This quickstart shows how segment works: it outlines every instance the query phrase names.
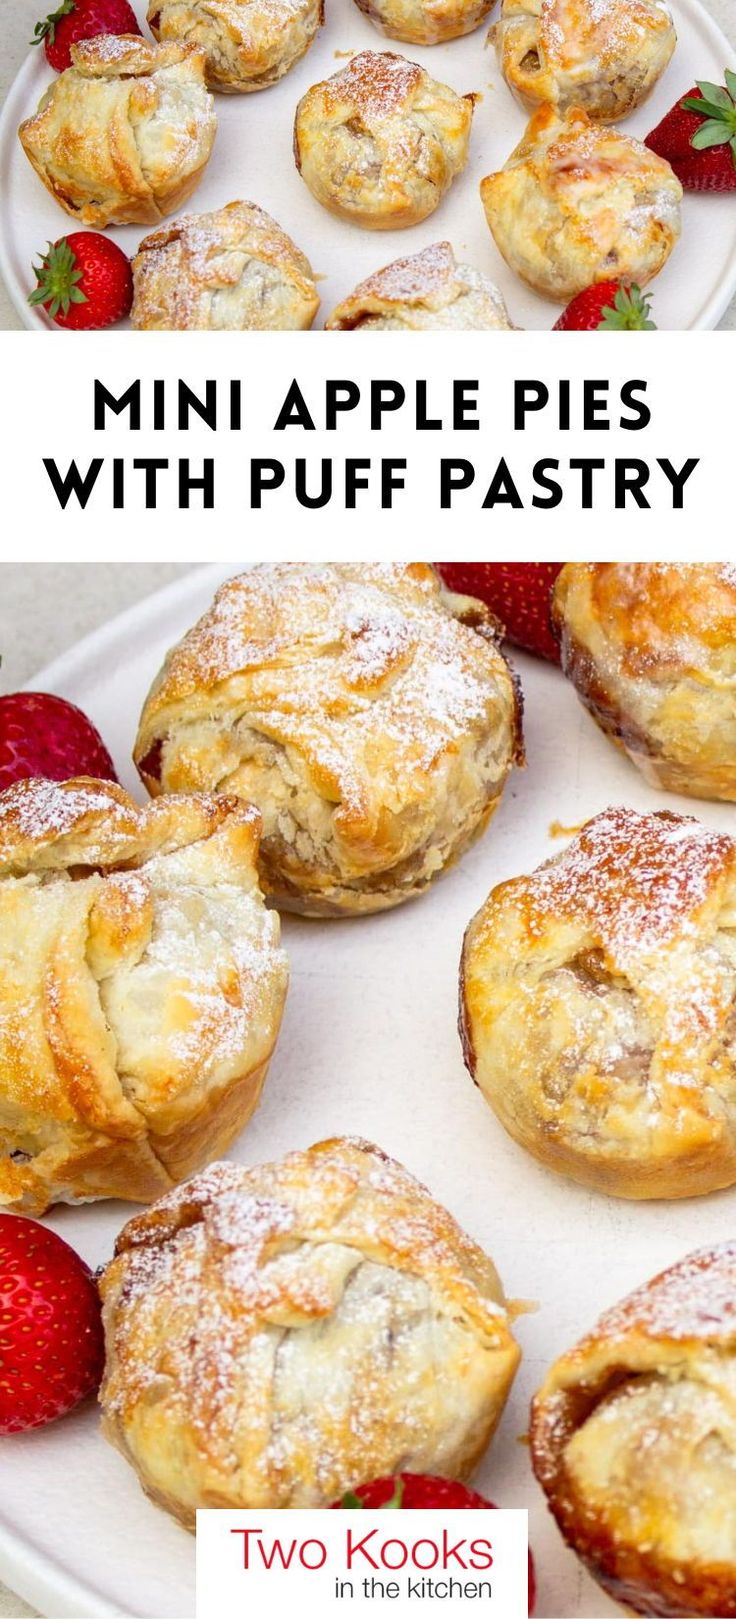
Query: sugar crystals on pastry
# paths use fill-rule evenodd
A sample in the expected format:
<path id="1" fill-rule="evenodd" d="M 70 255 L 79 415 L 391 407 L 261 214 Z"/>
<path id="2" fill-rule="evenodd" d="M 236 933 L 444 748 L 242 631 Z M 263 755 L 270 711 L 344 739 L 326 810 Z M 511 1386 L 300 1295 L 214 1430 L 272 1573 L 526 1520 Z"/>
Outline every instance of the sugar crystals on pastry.
<path id="1" fill-rule="evenodd" d="M 567 564 L 559 578 L 553 605 L 564 671 L 604 733 L 620 746 L 652 785 L 685 795 L 736 801 L 736 570 L 731 564 L 709 563 L 587 564 Z"/>
<path id="2" fill-rule="evenodd" d="M 562 1534 L 605 1590 L 628 1611 L 670 1619 L 736 1615 L 736 1431 L 734 1353 L 736 1338 L 736 1243 L 726 1242 L 687 1256 L 604 1314 L 592 1331 L 552 1366 L 532 1406 L 531 1443 L 534 1468 Z"/>
<path id="3" fill-rule="evenodd" d="M 183 216 L 143 239 L 133 262 L 134 301 L 132 311 L 132 325 L 141 330 L 305 330 L 311 326 L 320 303 L 309 262 L 272 217 L 254 203 L 237 201 L 211 213 Z"/>
<path id="4" fill-rule="evenodd" d="M 107 1356 L 101 1399 L 106 1437 L 129 1459 L 150 1497 L 193 1530 L 196 1507 L 285 1508 L 327 1507 L 352 1485 L 401 1469 L 461 1478 L 470 1474 L 488 1447 L 520 1361 L 501 1284 L 491 1261 L 411 1175 L 368 1142 L 337 1138 L 254 1169 L 218 1163 L 126 1225 L 101 1283 Z"/>
<path id="5" fill-rule="evenodd" d="M 156 39 L 193 42 L 206 51 L 206 79 L 210 88 L 219 92 L 240 93 L 260 90 L 278 82 L 310 48 L 323 19 L 322 0 L 216 0 L 149 0 L 148 21 Z"/>
<path id="6" fill-rule="evenodd" d="M 493 31 L 504 79 L 520 100 L 530 108 L 551 103 L 561 112 L 573 107 L 582 108 L 592 119 L 611 122 L 627 116 L 647 97 L 669 63 L 676 45 L 676 35 L 668 0 L 564 0 L 503 0 L 500 20 Z"/>
<path id="7" fill-rule="evenodd" d="M 434 570 L 426 564 L 283 564 L 257 566 L 224 585 L 201 620 L 169 654 L 143 709 L 134 754 L 142 778 L 152 793 L 218 786 L 257 804 L 263 817 L 261 880 L 278 904 L 313 915 L 368 912 L 391 907 L 420 893 L 482 831 L 499 801 L 507 774 L 520 749 L 519 708 L 513 677 L 495 642 L 495 625 L 481 604 L 445 593 Z"/>
<path id="8" fill-rule="evenodd" d="M 297 106 L 294 135 L 296 165 L 313 196 L 330 211 L 367 229 L 400 229 L 420 222 L 433 212 L 466 162 L 475 97 L 461 95 L 435 80 L 417 64 L 393 53 L 364 51 L 354 56 L 348 65 L 327 80 L 312 86 Z"/>
<path id="9" fill-rule="evenodd" d="M 199 795 L 164 798 L 141 809 L 117 784 L 81 778 L 63 783 L 26 779 L 0 794 L 0 1204 L 39 1215 L 56 1201 L 75 1202 L 104 1197 L 149 1202 L 230 1144 L 256 1107 L 279 1027 L 287 984 L 287 960 L 279 945 L 279 918 L 264 905 L 255 870 L 260 823 L 257 811 L 232 797 Z"/>
<path id="10" fill-rule="evenodd" d="M 669 164 L 632 138 L 592 123 L 581 109 L 573 109 L 563 116 L 547 105 L 534 115 L 522 140 L 502 170 L 483 179 L 480 190 L 488 226 L 504 259 L 521 278 L 543 296 L 565 303 L 590 286 L 602 281 L 629 279 L 643 287 L 661 271 L 680 236 L 682 188 Z"/>
<path id="11" fill-rule="evenodd" d="M 461 979 L 461 1026 L 468 1068 L 509 1134 L 545 1165 L 597 1190 L 633 1199 L 698 1196 L 736 1183 L 736 841 L 688 817 L 616 808 L 591 819 L 566 850 L 531 873 L 498 885 L 471 923 L 464 943 Z"/>
<path id="12" fill-rule="evenodd" d="M 325 324 L 326 330 L 512 330 L 502 296 L 489 277 L 465 264 L 457 264 L 450 243 L 440 241 L 411 256 L 400 259 L 373 273 L 335 308 Z"/>
<path id="13" fill-rule="evenodd" d="M 154 45 L 136 35 L 102 35 L 71 46 L 72 64 L 48 87 L 35 114 L 20 125 L 19 138 L 40 179 L 63 209 L 86 225 L 102 228 L 112 223 L 154 224 L 181 206 L 192 193 L 209 159 L 217 128 L 214 101 L 204 82 L 205 51 L 189 42 Z"/>

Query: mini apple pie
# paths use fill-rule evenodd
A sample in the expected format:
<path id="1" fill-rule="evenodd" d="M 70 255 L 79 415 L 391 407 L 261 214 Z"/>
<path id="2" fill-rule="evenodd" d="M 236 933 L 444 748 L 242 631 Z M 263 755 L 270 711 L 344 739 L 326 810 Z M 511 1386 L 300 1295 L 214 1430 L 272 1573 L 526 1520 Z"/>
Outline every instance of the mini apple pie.
<path id="1" fill-rule="evenodd" d="M 206 79 L 209 87 L 217 92 L 243 93 L 267 88 L 279 81 L 306 53 L 313 41 L 323 20 L 323 0 L 149 0 L 148 22 L 156 39 L 194 43 L 206 51 Z"/>
<path id="2" fill-rule="evenodd" d="M 593 818 L 563 853 L 531 873 L 497 886 L 468 928 L 462 957 L 461 1022 L 467 1066 L 509 1134 L 545 1165 L 597 1190 L 632 1199 L 686 1198 L 736 1184 L 736 842 L 688 817 L 616 808 Z"/>
<path id="3" fill-rule="evenodd" d="M 707 563 L 567 564 L 558 579 L 552 614 L 559 635 L 563 667 L 581 699 L 605 734 L 621 747 L 653 786 L 690 796 L 736 801 L 736 569 L 731 564 Z"/>
<path id="4" fill-rule="evenodd" d="M 534 1468 L 563 1536 L 604 1589 L 628 1611 L 671 1619 L 736 1615 L 736 1243 L 726 1242 L 689 1255 L 603 1315 L 594 1330 L 552 1366 L 532 1406 L 531 1441 Z"/>
<path id="5" fill-rule="evenodd" d="M 264 905 L 255 870 L 260 823 L 257 811 L 233 798 L 193 795 L 161 800 L 142 809 L 116 784 L 81 778 L 62 783 L 25 779 L 0 794 L 0 1204 L 39 1215 L 56 1201 L 77 1202 L 106 1197 L 149 1202 L 230 1144 L 256 1107 L 278 1032 L 287 985 L 287 962 L 279 943 L 279 918 Z"/>
<path id="6" fill-rule="evenodd" d="M 628 116 L 647 97 L 669 63 L 678 41 L 667 0 L 550 0 L 503 0 L 501 19 L 493 31 L 503 75 L 515 95 L 529 108 L 551 103 L 562 113 L 574 107 L 582 108 L 590 118 L 609 123 Z"/>
<path id="7" fill-rule="evenodd" d="M 298 103 L 294 132 L 294 150 L 297 167 L 314 198 L 334 214 L 369 229 L 390 230 L 415 225 L 430 215 L 466 164 L 475 97 L 461 94 L 432 79 L 420 66 L 396 54 L 363 51 L 331 78 L 313 86 Z"/>
<path id="8" fill-rule="evenodd" d="M 72 65 L 47 88 L 36 114 L 20 125 L 19 137 L 27 156 L 47 189 L 64 210 L 85 225 L 102 228 L 110 224 L 138 223 L 155 224 L 181 206 L 193 192 L 210 156 L 216 132 L 214 101 L 204 82 L 205 52 L 189 43 L 154 45 L 135 35 L 101 35 L 71 46 Z"/>
<path id="9" fill-rule="evenodd" d="M 496 626 L 480 603 L 445 593 L 434 570 L 426 564 L 283 564 L 256 567 L 225 584 L 202 619 L 169 654 L 144 707 L 134 754 L 141 776 L 152 794 L 218 787 L 259 805 L 263 818 L 261 880 L 276 903 L 313 916 L 389 909 L 422 892 L 481 832 L 496 807 L 513 760 L 520 755 L 520 712 L 513 675 L 496 645 Z"/>
<path id="10" fill-rule="evenodd" d="M 520 1359 L 500 1281 L 491 1261 L 417 1181 L 375 1147 L 354 1139 L 333 1139 L 254 1170 L 218 1163 L 124 1227 L 101 1283 L 107 1356 L 101 1399 L 105 1435 L 131 1463 L 150 1497 L 193 1531 L 196 1508 L 325 1508 L 361 1481 L 402 1469 L 465 1478 L 480 1461 L 500 1417 Z"/>
<path id="11" fill-rule="evenodd" d="M 143 239 L 133 262 L 134 295 L 131 324 L 139 330 L 304 330 L 310 328 L 320 304 L 310 263 L 276 222 L 253 202 L 233 202 L 212 213 L 183 216 Z"/>
<path id="12" fill-rule="evenodd" d="M 669 164 L 636 140 L 592 123 L 584 112 L 576 108 L 562 117 L 550 106 L 539 109 L 503 170 L 481 181 L 481 196 L 488 226 L 504 259 L 519 276 L 541 295 L 565 304 L 588 287 L 602 281 L 629 279 L 643 287 L 660 272 L 680 237 L 682 188 Z"/>
<path id="13" fill-rule="evenodd" d="M 466 265 L 456 263 L 452 247 L 448 242 L 439 242 L 410 257 L 400 259 L 373 273 L 336 307 L 324 325 L 327 330 L 369 331 L 374 330 L 512 330 L 502 295 L 488 276 Z"/>
<path id="14" fill-rule="evenodd" d="M 468 34 L 478 27 L 491 10 L 495 0 L 356 0 L 359 9 L 388 37 L 413 45 L 429 46 L 445 42 Z"/>

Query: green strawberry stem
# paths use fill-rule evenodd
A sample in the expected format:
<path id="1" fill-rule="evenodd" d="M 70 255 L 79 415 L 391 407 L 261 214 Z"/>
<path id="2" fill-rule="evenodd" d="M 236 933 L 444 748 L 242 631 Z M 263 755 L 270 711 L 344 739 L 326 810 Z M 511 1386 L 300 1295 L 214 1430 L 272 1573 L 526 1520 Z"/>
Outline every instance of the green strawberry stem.
<path id="1" fill-rule="evenodd" d="M 404 1490 L 404 1480 L 397 1477 L 392 1497 L 382 1505 L 381 1510 L 390 1509 L 399 1509 L 402 1505 Z M 364 1509 L 364 1503 L 353 1491 L 349 1491 L 343 1496 L 341 1504 L 343 1508 L 358 1509 Z"/>
<path id="2" fill-rule="evenodd" d="M 656 330 L 656 325 L 651 318 L 651 300 L 641 292 L 638 286 L 632 285 L 628 287 L 620 286 L 612 304 L 603 310 L 598 330 L 640 330 L 647 331 Z"/>
<path id="3" fill-rule="evenodd" d="M 37 45 L 48 35 L 49 43 L 53 45 L 55 37 L 57 23 L 64 17 L 72 13 L 75 8 L 75 0 L 61 0 L 59 7 L 42 21 L 36 23 L 34 29 L 34 38 L 30 41 L 30 45 Z"/>
<path id="4" fill-rule="evenodd" d="M 682 101 L 681 108 L 699 114 L 703 121 L 691 138 L 691 145 L 696 150 L 706 150 L 729 144 L 736 168 L 736 72 L 726 69 L 725 74 L 725 87 L 713 84 L 707 81 L 698 81 L 699 97 L 689 96 Z"/>
<path id="5" fill-rule="evenodd" d="M 56 244 L 49 242 L 46 256 L 39 265 L 34 265 L 33 269 L 37 279 L 37 287 L 29 294 L 28 301 L 31 306 L 44 305 L 53 319 L 60 311 L 67 316 L 71 303 L 85 303 L 88 298 L 78 285 L 82 278 L 82 271 L 77 268 L 77 259 L 67 240 L 63 239 Z"/>

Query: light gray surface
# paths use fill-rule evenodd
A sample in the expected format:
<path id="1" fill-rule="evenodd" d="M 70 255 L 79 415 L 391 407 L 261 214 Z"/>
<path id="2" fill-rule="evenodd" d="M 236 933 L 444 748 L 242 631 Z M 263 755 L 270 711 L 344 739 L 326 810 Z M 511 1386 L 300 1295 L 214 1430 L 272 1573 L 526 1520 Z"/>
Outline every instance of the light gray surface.
<path id="1" fill-rule="evenodd" d="M 8 88 L 26 56 L 36 18 L 54 8 L 49 0 L 24 0 L 16 0 L 15 5 L 5 5 L 3 19 L 4 29 L 2 65 L 0 69 L 0 90 L 4 99 Z M 716 20 L 729 40 L 736 48 L 736 0 L 700 0 L 704 7 Z M 3 283 L 0 279 L 0 329 L 21 329 L 22 324 L 11 303 Z M 721 323 L 722 328 L 736 330 L 736 299 Z M 732 201 L 724 200 L 724 207 L 733 206 Z M 343 4 L 349 5 L 350 0 L 342 0 Z"/>
<path id="2" fill-rule="evenodd" d="M 184 566 L 168 564 L 27 565 L 1 564 L 0 577 L 0 693 L 14 690 L 31 680 L 35 671 L 109 618 L 188 571 Z M 0 1619 L 23 1619 L 35 1611 L 0 1583 Z M 3 1440 L 10 1461 L 11 1439 Z"/>

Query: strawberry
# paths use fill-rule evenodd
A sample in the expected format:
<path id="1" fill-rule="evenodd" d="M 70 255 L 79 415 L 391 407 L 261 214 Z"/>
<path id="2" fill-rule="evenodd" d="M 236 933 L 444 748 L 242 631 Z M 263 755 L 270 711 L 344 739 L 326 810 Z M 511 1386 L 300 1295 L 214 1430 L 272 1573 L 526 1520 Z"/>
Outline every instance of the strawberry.
<path id="1" fill-rule="evenodd" d="M 72 1248 L 52 1231 L 30 1219 L 0 1213 L 0 1434 L 7 1435 L 50 1422 L 65 1414 L 99 1385 L 105 1359 L 99 1297 L 90 1270 Z"/>
<path id="2" fill-rule="evenodd" d="M 62 72 L 71 65 L 70 49 L 73 44 L 103 34 L 127 34 L 142 35 L 134 12 L 127 0 L 62 0 L 57 9 L 35 25 L 32 46 L 43 42 L 45 53 L 50 66 L 57 72 Z"/>
<path id="3" fill-rule="evenodd" d="M 701 80 L 682 100 L 677 103 L 646 139 L 646 145 L 655 153 L 668 161 L 685 189 L 698 192 L 726 192 L 736 190 L 736 71 L 725 70 L 725 87 Z"/>
<path id="4" fill-rule="evenodd" d="M 587 288 L 573 299 L 553 327 L 557 331 L 607 331 L 656 330 L 655 323 L 650 319 L 651 305 L 649 297 L 644 295 L 636 285 L 626 285 L 617 281 L 606 281 Z"/>
<path id="5" fill-rule="evenodd" d="M 563 564 L 559 563 L 543 563 L 439 562 L 436 566 L 444 582 L 451 590 L 470 595 L 484 602 L 500 620 L 510 641 L 530 652 L 554 662 L 559 662 L 559 649 L 550 624 L 550 605 L 552 588 Z"/>
<path id="6" fill-rule="evenodd" d="M 30 777 L 63 780 L 82 775 L 117 780 L 113 762 L 97 730 L 79 708 L 61 698 L 46 693 L 21 692 L 0 696 L 0 792 L 18 780 Z"/>
<path id="7" fill-rule="evenodd" d="M 339 1508 L 376 1510 L 381 1509 L 484 1509 L 495 1510 L 495 1505 L 463 1484 L 440 1477 L 421 1474 L 401 1473 L 375 1479 L 348 1492 L 332 1506 L 332 1510 Z M 536 1588 L 534 1565 L 530 1551 L 529 1562 L 528 1612 L 531 1616 L 534 1611 Z"/>
<path id="8" fill-rule="evenodd" d="M 33 269 L 38 283 L 27 299 L 31 306 L 42 305 L 58 326 L 72 330 L 100 330 L 124 318 L 130 311 L 133 295 L 132 271 L 130 261 L 116 243 L 101 234 L 93 232 L 75 232 L 48 245 L 46 253 Z"/>

